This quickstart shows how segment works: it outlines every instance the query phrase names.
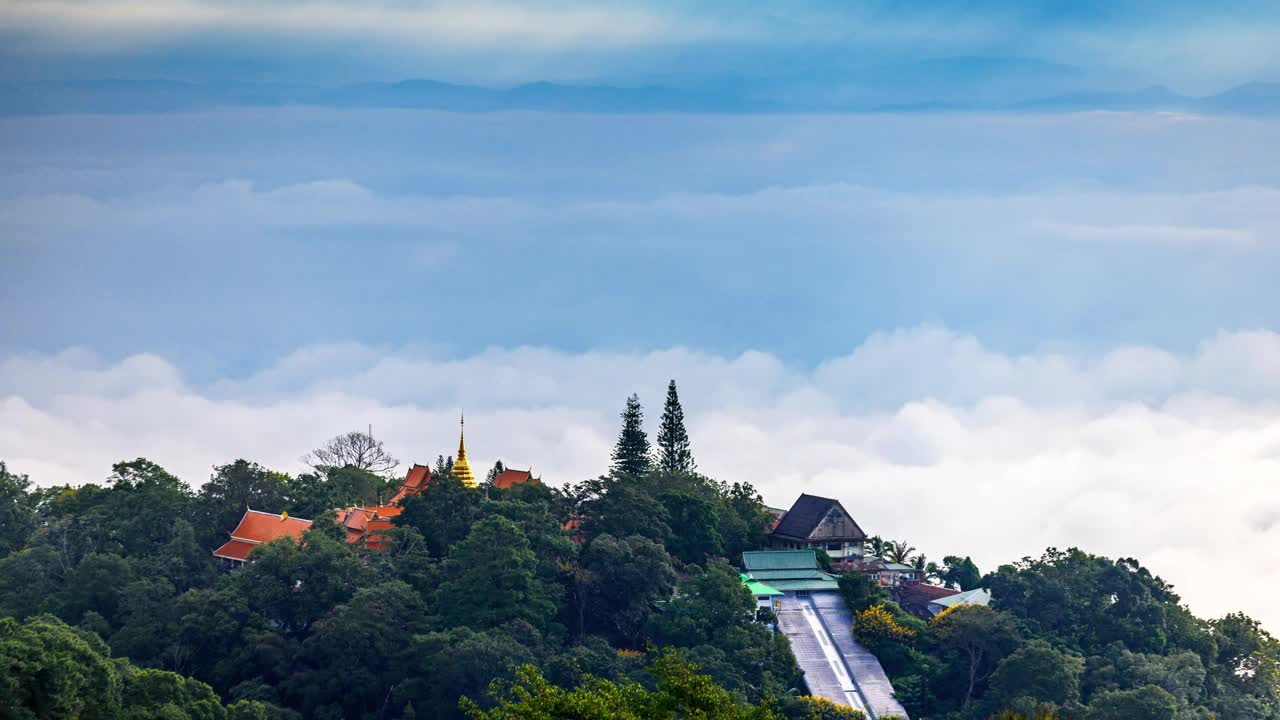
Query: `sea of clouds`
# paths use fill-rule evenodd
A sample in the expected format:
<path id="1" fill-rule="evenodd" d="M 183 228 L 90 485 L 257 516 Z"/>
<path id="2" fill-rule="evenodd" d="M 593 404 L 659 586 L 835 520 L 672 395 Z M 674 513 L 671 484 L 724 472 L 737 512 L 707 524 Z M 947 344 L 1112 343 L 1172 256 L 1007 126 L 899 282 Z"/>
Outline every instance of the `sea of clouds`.
<path id="1" fill-rule="evenodd" d="M 1196 613 L 1209 617 L 1240 609 L 1280 627 L 1274 599 L 1280 588 L 1280 334 L 1267 331 L 1224 332 L 1204 339 L 1192 352 L 1172 352 L 1149 346 L 1118 347 L 1102 352 L 1058 348 L 1013 355 L 986 348 L 978 339 L 934 326 L 874 334 L 850 353 L 802 369 L 761 351 L 726 356 L 675 348 L 645 352 L 567 352 L 531 347 L 494 349 L 455 359 L 436 359 L 423 350 L 350 344 L 306 346 L 247 376 L 196 384 L 174 362 L 147 353 L 109 362 L 86 350 L 0 355 L 0 458 L 41 485 L 102 481 L 114 461 L 146 455 L 198 487 L 216 465 L 242 456 L 281 470 L 299 472 L 303 453 L 333 434 L 369 425 L 401 461 L 426 463 L 455 449 L 458 412 L 466 405 L 469 455 L 480 469 L 500 458 L 559 486 L 605 472 L 625 394 L 639 391 L 654 429 L 667 379 L 678 379 L 699 469 L 720 480 L 752 482 L 772 506 L 787 507 L 801 491 L 839 498 L 868 532 L 907 540 L 938 561 L 943 554 L 971 554 L 984 570 L 1054 546 L 1136 558 L 1173 584 Z"/>

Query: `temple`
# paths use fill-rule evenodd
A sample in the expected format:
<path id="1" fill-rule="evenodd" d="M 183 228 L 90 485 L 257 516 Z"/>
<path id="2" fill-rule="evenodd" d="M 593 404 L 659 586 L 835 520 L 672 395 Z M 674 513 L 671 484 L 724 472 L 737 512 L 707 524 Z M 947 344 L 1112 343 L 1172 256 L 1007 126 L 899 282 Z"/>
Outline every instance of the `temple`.
<path id="1" fill-rule="evenodd" d="M 394 526 L 394 520 L 402 511 L 403 501 L 422 492 L 432 479 L 429 466 L 414 464 L 389 501 L 385 505 L 336 508 L 336 521 L 344 528 L 346 541 L 352 544 L 363 544 L 372 549 L 380 549 L 386 546 L 387 534 Z M 249 508 L 231 533 L 229 541 L 213 551 L 213 555 L 235 566 L 245 563 L 252 549 L 258 545 L 285 537 L 299 540 L 314 521 L 291 517 L 287 513 L 275 514 Z M 465 441 L 465 419 L 460 417 L 460 437 L 457 457 L 451 471 L 467 488 L 478 488 L 477 480 L 466 456 Z M 505 470 L 493 479 L 492 487 L 504 490 L 521 483 L 538 482 L 530 470 Z"/>
<path id="2" fill-rule="evenodd" d="M 452 469 L 454 476 L 461 480 L 468 487 L 475 488 L 477 483 L 466 456 L 465 443 L 465 416 L 460 416 L 460 433 L 459 446 L 456 459 Z"/>

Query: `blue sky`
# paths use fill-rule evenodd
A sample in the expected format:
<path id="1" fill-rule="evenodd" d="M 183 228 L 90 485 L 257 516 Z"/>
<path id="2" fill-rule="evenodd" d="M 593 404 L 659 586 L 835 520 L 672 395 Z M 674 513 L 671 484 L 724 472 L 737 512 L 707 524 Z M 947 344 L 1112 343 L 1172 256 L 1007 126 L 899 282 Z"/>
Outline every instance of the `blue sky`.
<path id="1" fill-rule="evenodd" d="M 1280 362 L 1280 12 L 1274 3 L 962 2 L 741 3 L 265 2 L 214 0 L 0 0 L 0 459 L 42 484 L 101 480 L 115 460 L 146 455 L 199 485 L 212 465 L 243 456 L 289 472 L 323 438 L 371 424 L 406 463 L 452 451 L 461 407 L 474 462 L 534 466 L 551 483 L 579 481 L 605 469 L 622 398 L 636 390 L 654 412 L 668 379 L 678 378 L 699 466 L 714 477 L 753 482 L 773 505 L 789 505 L 798 489 L 840 497 L 868 531 L 908 539 L 931 555 L 971 553 L 984 569 L 1057 545 L 1144 559 L 1204 615 L 1244 609 L 1277 628 L 1280 568 Z M 543 82 L 633 88 L 623 93 L 542 85 L 506 93 L 397 82 L 411 78 L 496 88 Z"/>

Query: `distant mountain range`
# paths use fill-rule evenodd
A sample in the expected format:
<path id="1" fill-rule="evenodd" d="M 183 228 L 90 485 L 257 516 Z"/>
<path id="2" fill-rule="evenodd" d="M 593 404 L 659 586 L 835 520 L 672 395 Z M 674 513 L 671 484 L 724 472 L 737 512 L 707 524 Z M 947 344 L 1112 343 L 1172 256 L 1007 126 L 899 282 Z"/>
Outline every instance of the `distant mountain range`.
<path id="1" fill-rule="evenodd" d="M 1192 98 L 1159 85 L 1129 92 L 1070 92 L 1016 101 L 992 99 L 990 92 L 975 92 L 967 99 L 964 87 L 945 88 L 935 82 L 897 84 L 892 92 L 882 86 L 825 89 L 821 83 L 753 85 L 714 84 L 701 87 L 571 85 L 542 82 L 507 88 L 491 88 L 424 80 L 360 83 L 331 88 L 279 83 L 200 83 L 165 80 L 90 80 L 0 84 L 0 114 L 12 116 L 65 113 L 181 112 L 237 107 L 264 107 L 293 105 L 344 108 L 414 108 L 462 112 L 541 111 L 602 113 L 670 112 L 683 113 L 820 112 L 971 112 L 994 111 L 1047 112 L 1110 111 L 1161 111 L 1280 116 L 1280 82 L 1253 82 L 1210 96 Z"/>

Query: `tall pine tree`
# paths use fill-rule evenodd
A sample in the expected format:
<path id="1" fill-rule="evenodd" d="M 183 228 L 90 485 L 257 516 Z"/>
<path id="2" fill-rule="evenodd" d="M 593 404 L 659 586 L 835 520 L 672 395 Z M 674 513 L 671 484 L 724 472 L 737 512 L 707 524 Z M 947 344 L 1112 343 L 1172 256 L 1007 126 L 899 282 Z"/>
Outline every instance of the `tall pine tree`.
<path id="1" fill-rule="evenodd" d="M 649 471 L 652 465 L 651 448 L 646 434 L 643 429 L 643 414 L 638 395 L 632 394 L 627 400 L 625 409 L 621 415 L 623 423 L 612 457 L 612 469 L 615 474 L 641 475 Z"/>
<path id="2" fill-rule="evenodd" d="M 660 468 L 666 471 L 688 473 L 693 472 L 696 467 L 691 451 L 688 435 L 685 427 L 683 411 L 678 395 L 675 381 L 671 379 L 669 386 L 657 440 L 659 457 L 658 462 Z"/>

